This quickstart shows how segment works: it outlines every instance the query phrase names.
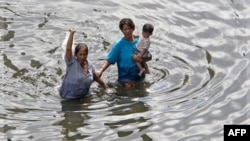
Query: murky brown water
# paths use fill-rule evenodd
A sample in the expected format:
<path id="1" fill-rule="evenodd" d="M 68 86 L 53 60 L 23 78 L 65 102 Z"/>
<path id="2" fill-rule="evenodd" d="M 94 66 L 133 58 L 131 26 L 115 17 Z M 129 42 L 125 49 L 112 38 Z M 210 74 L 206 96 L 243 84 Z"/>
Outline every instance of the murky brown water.
<path id="1" fill-rule="evenodd" d="M 0 94 L 1 98 L 0 107 L 0 140 L 23 141 L 73 141 L 77 140 L 110 141 L 199 141 L 223 141 L 223 124 L 250 124 L 250 100 L 249 96 L 250 90 L 250 66 L 249 62 L 250 56 L 250 17 L 249 13 L 250 0 L 220 0 L 216 1 L 196 0 L 172 0 L 166 1 L 160 0 L 112 1 L 55 0 L 51 1 L 27 0 L 23 1 L 11 0 L 0 0 L 1 61 L 0 78 Z M 89 58 L 97 69 L 101 66 L 108 50 L 115 41 L 122 36 L 118 26 L 119 20 L 124 17 L 130 17 L 136 22 L 136 32 L 140 31 L 143 24 L 147 22 L 154 24 L 155 30 L 152 39 L 152 46 L 150 50 L 153 55 L 153 60 L 149 63 L 151 74 L 146 76 L 146 80 L 133 91 L 126 91 L 115 84 L 116 94 L 108 95 L 94 82 L 92 89 L 94 95 L 91 99 L 64 101 L 60 99 L 55 89 L 62 82 L 62 78 L 65 72 L 65 66 L 62 56 L 63 52 L 61 46 L 68 28 L 73 27 L 77 28 L 76 37 L 76 42 L 86 42 L 90 48 Z M 104 74 L 102 78 L 112 83 L 116 82 L 116 67 L 112 66 Z"/>

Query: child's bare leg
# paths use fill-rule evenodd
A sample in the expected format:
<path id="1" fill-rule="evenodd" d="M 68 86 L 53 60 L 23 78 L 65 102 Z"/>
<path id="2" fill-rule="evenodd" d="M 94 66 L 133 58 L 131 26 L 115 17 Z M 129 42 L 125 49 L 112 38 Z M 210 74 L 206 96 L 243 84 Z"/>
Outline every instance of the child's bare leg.
<path id="1" fill-rule="evenodd" d="M 150 72 L 147 64 L 144 60 L 142 63 L 145 69 L 145 73 L 148 74 L 150 74 Z"/>
<path id="2" fill-rule="evenodd" d="M 139 71 L 138 75 L 140 76 L 144 73 L 145 69 L 143 68 L 141 63 L 140 62 L 136 62 L 137 65 L 139 69 Z"/>

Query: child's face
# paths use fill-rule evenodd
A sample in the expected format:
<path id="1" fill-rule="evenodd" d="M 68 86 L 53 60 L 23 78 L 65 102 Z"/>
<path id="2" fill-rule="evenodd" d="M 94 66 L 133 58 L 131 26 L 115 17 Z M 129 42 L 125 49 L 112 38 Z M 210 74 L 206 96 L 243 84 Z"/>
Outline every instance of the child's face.
<path id="1" fill-rule="evenodd" d="M 150 33 L 146 32 L 142 32 L 142 36 L 145 38 L 148 38 L 152 35 Z"/>

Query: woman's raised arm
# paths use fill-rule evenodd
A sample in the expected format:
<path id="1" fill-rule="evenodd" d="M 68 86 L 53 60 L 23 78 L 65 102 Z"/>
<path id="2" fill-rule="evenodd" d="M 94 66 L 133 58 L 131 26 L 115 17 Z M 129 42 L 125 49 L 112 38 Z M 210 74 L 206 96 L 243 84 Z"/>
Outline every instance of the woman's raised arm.
<path id="1" fill-rule="evenodd" d="M 69 31 L 70 32 L 69 35 L 66 48 L 65 56 L 68 61 L 70 61 L 72 58 L 73 57 L 72 50 L 73 41 L 75 30 L 74 28 L 70 28 Z"/>

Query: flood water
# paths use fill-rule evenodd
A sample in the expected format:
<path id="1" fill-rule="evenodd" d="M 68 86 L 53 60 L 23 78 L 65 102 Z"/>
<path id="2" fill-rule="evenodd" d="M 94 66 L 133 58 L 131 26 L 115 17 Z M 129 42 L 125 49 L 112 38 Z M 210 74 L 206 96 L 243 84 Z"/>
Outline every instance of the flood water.
<path id="1" fill-rule="evenodd" d="M 211 1 L 203 0 L 138 0 L 134 1 L 116 0 L 32 0 L 0 0 L 0 27 L 1 43 L 0 50 L 1 54 L 0 85 L 0 141 L 81 141 L 85 140 L 98 141 L 223 141 L 223 125 L 228 124 L 250 124 L 250 66 L 249 62 L 250 56 L 250 0 L 215 0 Z M 59 96 L 55 88 L 61 84 L 65 69 L 65 64 L 62 58 L 63 51 L 61 45 L 69 28 L 73 27 L 77 30 L 75 36 L 75 43 L 85 42 L 89 47 L 89 59 L 97 70 L 101 67 L 107 53 L 115 41 L 122 36 L 118 26 L 120 19 L 126 17 L 132 18 L 136 25 L 135 32 L 140 32 L 143 24 L 147 22 L 152 23 L 155 27 L 150 50 L 153 55 L 152 61 L 148 62 L 151 73 L 147 75 L 145 81 L 137 85 L 135 90 L 125 90 L 116 83 L 117 73 L 115 65 L 108 68 L 103 75 L 103 79 L 113 84 L 117 93 L 107 94 L 96 82 L 91 87 L 94 97 L 87 99 L 63 101 Z"/>

